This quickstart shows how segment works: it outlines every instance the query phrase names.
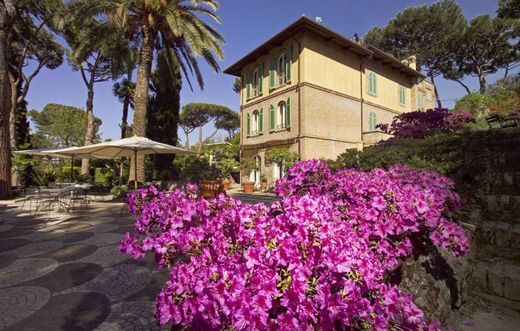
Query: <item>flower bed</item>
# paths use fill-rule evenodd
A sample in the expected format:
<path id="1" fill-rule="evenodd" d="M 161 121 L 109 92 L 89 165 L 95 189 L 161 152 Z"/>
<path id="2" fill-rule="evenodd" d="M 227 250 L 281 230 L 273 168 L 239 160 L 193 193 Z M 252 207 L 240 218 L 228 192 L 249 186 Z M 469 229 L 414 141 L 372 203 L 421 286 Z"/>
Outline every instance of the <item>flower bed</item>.
<path id="1" fill-rule="evenodd" d="M 129 195 L 130 212 L 140 212 L 135 234 L 127 233 L 120 246 L 121 252 L 140 259 L 148 251 L 154 252 L 158 267 L 172 268 L 169 280 L 157 299 L 156 317 L 162 325 L 168 322 L 204 330 L 232 328 L 239 330 L 262 329 L 301 330 L 364 329 L 439 329 L 439 322 L 428 323 L 422 312 L 412 301 L 411 295 L 400 291 L 389 277 L 403 259 L 413 252 L 412 239 L 429 240 L 459 257 L 468 251 L 467 239 L 461 228 L 450 220 L 459 207 L 459 197 L 453 190 L 453 182 L 433 172 L 419 172 L 403 166 L 395 166 L 386 171 L 379 169 L 371 171 L 343 170 L 333 174 L 324 161 L 313 160 L 297 162 L 287 177 L 277 182 L 276 191 L 284 199 L 268 207 L 261 204 L 247 205 L 224 195 L 210 201 L 195 197 L 196 186 L 190 185 L 184 190 L 177 189 L 170 193 L 160 192 L 152 187 Z"/>

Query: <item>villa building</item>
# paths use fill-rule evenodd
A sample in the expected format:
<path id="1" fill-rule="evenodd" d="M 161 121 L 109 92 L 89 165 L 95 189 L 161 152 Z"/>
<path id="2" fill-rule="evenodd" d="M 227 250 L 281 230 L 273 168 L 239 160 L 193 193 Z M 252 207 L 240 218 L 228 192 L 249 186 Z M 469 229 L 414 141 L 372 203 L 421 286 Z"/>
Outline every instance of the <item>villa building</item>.
<path id="1" fill-rule="evenodd" d="M 299 154 L 301 159 L 324 158 L 334 158 L 349 148 L 362 148 L 383 138 L 384 134 L 376 129 L 377 123 L 389 123 L 396 114 L 434 107 L 434 90 L 432 84 L 425 80 L 425 76 L 416 70 L 414 58 L 405 64 L 372 46 L 363 46 L 307 18 L 302 17 L 228 68 L 224 72 L 241 78 L 242 88 L 240 95 L 241 123 L 241 158 L 256 158 L 261 170 L 251 173 L 251 179 L 259 183 L 260 173 L 265 174 L 271 182 L 282 175 L 278 166 L 265 163 L 265 153 L 269 148 L 286 147 Z"/>

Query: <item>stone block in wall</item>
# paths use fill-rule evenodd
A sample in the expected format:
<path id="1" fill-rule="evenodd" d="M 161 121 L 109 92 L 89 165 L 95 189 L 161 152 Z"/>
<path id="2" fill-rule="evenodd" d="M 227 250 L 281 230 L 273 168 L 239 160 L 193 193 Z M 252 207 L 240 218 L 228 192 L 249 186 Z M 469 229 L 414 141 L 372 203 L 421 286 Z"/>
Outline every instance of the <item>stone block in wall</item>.
<path id="1" fill-rule="evenodd" d="M 504 296 L 509 299 L 513 300 L 520 301 L 520 265 L 516 264 L 504 264 L 503 269 L 504 267 Z"/>
<path id="2" fill-rule="evenodd" d="M 503 264 L 497 260 L 495 260 L 487 265 L 487 289 L 488 293 L 494 295 L 502 297 L 504 296 L 504 289 L 503 276 L 504 272 L 503 268 Z"/>
<path id="3" fill-rule="evenodd" d="M 519 253 L 520 251 L 520 224 L 515 224 L 512 229 L 511 242 L 511 247 L 514 248 L 519 249 Z"/>
<path id="4" fill-rule="evenodd" d="M 478 238 L 477 245 L 484 244 L 489 244 L 494 245 L 498 247 L 509 247 L 512 235 L 512 224 L 503 222 L 484 222 L 477 232 L 478 233 L 477 238 Z"/>
<path id="5" fill-rule="evenodd" d="M 497 211 L 500 209 L 499 206 L 498 197 L 495 195 L 488 195 L 486 198 L 486 204 L 487 210 L 492 212 Z"/>

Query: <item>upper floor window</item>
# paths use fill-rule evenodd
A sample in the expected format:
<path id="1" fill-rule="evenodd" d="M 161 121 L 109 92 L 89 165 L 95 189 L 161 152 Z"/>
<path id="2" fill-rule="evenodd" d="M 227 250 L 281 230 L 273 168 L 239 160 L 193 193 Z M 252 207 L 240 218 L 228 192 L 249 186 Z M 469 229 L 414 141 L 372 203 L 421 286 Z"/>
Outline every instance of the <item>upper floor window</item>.
<path id="1" fill-rule="evenodd" d="M 247 113 L 246 118 L 246 135 L 249 136 L 254 136 L 259 135 L 263 133 L 263 109 L 261 108 L 260 110 L 256 110 L 251 113 L 253 114 Z"/>
<path id="2" fill-rule="evenodd" d="M 377 96 L 377 77 L 375 73 L 373 72 L 369 72 L 367 77 L 368 83 L 367 81 L 368 88 L 368 92 L 370 95 Z"/>
<path id="3" fill-rule="evenodd" d="M 291 77 L 292 47 L 286 47 L 278 57 L 272 57 L 270 60 L 269 83 L 269 88 L 273 89 L 290 83 Z"/>
<path id="4" fill-rule="evenodd" d="M 406 91 L 404 86 L 400 85 L 399 84 L 398 91 L 399 105 L 401 106 L 405 106 L 406 102 Z"/>
<path id="5" fill-rule="evenodd" d="M 253 69 L 253 71 L 248 71 L 246 74 L 246 99 L 253 98 L 262 95 L 262 88 L 263 68 L 263 64 L 260 64 Z"/>
<path id="6" fill-rule="evenodd" d="M 259 94 L 259 76 L 258 69 L 255 69 L 253 73 L 252 80 L 252 91 L 253 97 L 258 96 Z"/>
<path id="7" fill-rule="evenodd" d="M 283 130 L 290 128 L 291 117 L 290 110 L 290 98 L 288 98 L 286 102 L 285 100 L 279 102 L 276 107 L 271 105 L 269 109 L 269 131 L 272 132 Z"/>
<path id="8" fill-rule="evenodd" d="M 283 101 L 281 101 L 278 105 L 278 107 L 276 119 L 277 119 L 276 126 L 276 130 L 280 130 L 285 129 L 286 125 L 286 112 L 287 108 L 286 107 L 286 103 Z"/>
<path id="9" fill-rule="evenodd" d="M 417 99 L 417 107 L 419 111 L 423 111 L 424 110 L 423 99 L 423 94 L 422 92 L 418 92 Z"/>
<path id="10" fill-rule="evenodd" d="M 369 115 L 368 131 L 371 132 L 376 130 L 377 121 L 375 112 L 371 111 Z"/>
<path id="11" fill-rule="evenodd" d="M 286 81 L 286 56 L 287 55 L 283 54 L 279 57 L 278 61 L 277 70 L 277 82 L 278 86 L 284 85 Z"/>

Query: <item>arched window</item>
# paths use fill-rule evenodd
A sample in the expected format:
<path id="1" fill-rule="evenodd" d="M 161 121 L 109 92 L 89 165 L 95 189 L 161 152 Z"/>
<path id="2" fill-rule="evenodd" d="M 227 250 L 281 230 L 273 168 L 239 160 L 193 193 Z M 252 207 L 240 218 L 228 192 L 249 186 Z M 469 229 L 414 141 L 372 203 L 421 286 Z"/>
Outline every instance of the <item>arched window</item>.
<path id="1" fill-rule="evenodd" d="M 375 73 L 373 72 L 369 72 L 367 77 L 368 83 L 367 81 L 368 88 L 368 92 L 370 95 L 377 96 L 377 78 Z"/>
<path id="2" fill-rule="evenodd" d="M 278 78 L 278 86 L 284 85 L 286 81 L 286 56 L 287 55 L 283 54 L 279 57 L 277 66 Z"/>
<path id="3" fill-rule="evenodd" d="M 254 70 L 252 79 L 253 95 L 254 96 L 258 96 L 259 92 L 259 88 L 258 81 L 259 83 L 258 74 L 258 69 Z"/>
<path id="4" fill-rule="evenodd" d="M 276 128 L 277 130 L 281 130 L 286 128 L 286 116 L 287 107 L 285 101 L 278 102 L 278 106 L 276 120 Z"/>
<path id="5" fill-rule="evenodd" d="M 369 132 L 377 130 L 376 129 L 377 121 L 375 112 L 371 111 L 369 115 L 369 121 L 368 130 Z"/>
<path id="6" fill-rule="evenodd" d="M 252 130 L 251 134 L 253 135 L 257 135 L 259 132 L 259 114 L 258 110 L 256 110 L 253 112 L 252 121 Z"/>

